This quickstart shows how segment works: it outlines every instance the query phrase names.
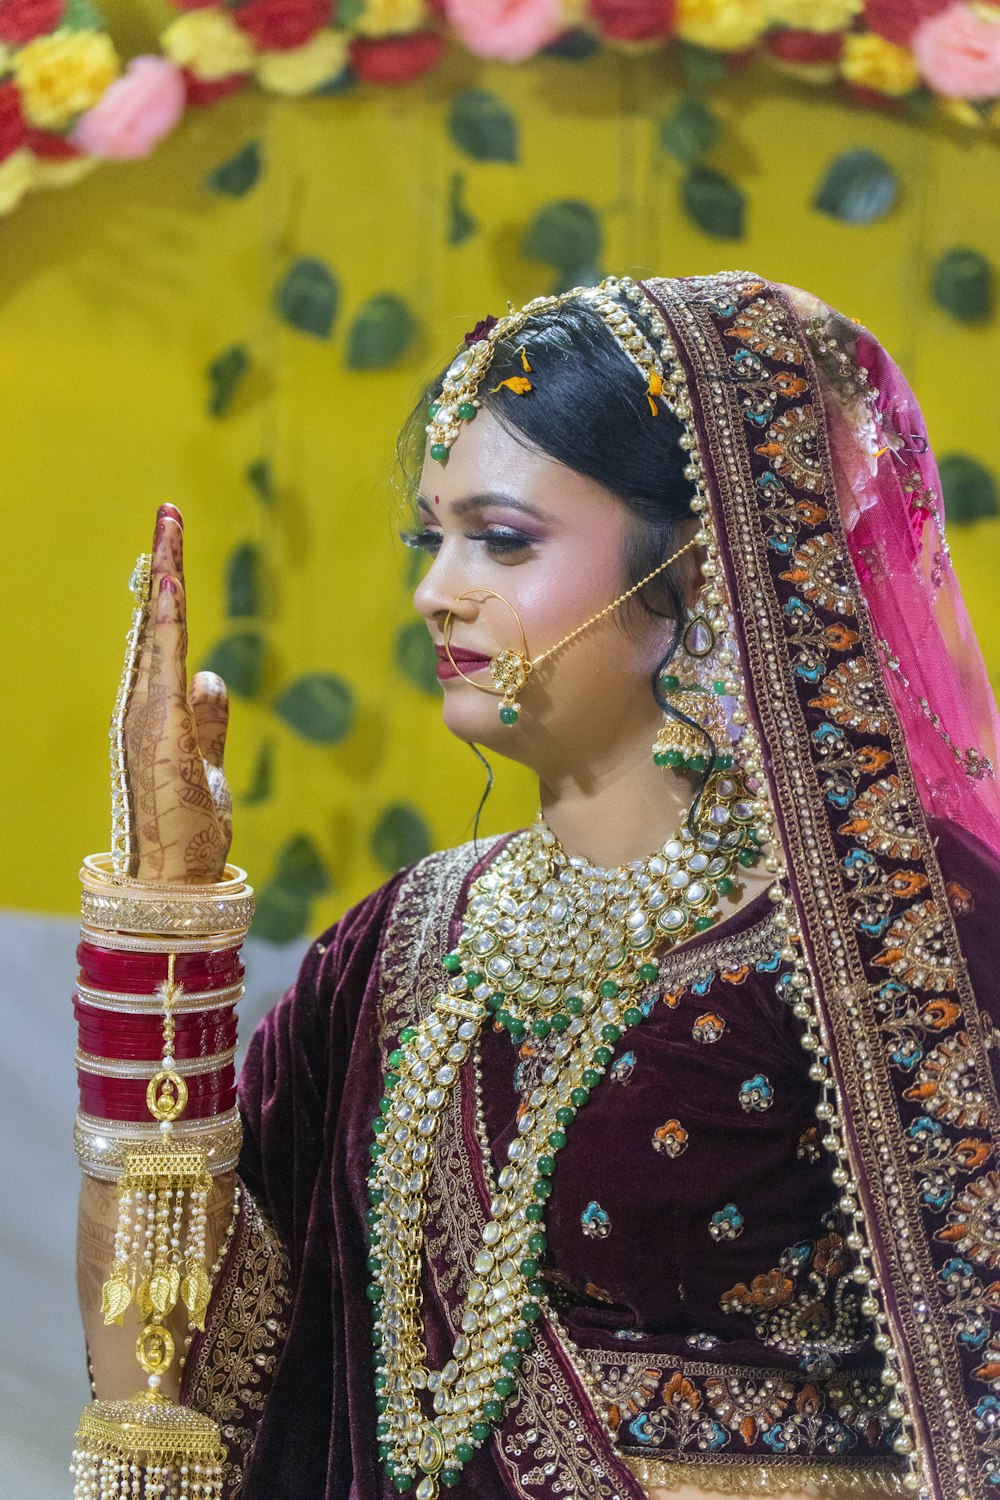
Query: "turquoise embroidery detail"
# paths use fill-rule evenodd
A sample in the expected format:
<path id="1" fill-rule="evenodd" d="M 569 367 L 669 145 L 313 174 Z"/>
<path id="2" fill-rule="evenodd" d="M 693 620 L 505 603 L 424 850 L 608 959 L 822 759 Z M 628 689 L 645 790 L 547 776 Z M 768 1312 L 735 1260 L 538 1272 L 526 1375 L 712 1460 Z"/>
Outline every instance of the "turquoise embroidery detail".
<path id="1" fill-rule="evenodd" d="M 611 1222 L 609 1214 L 595 1201 L 591 1201 L 581 1215 L 581 1225 L 584 1235 L 593 1238 L 605 1238 L 611 1231 Z"/>

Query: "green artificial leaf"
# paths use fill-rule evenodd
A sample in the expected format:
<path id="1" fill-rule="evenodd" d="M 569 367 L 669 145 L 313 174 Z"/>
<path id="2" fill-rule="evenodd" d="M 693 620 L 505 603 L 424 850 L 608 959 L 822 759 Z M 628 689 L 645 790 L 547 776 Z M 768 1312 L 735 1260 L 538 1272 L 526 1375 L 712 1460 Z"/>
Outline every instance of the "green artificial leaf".
<path id="1" fill-rule="evenodd" d="M 686 80 L 693 86 L 702 86 L 717 82 L 726 75 L 726 63 L 724 54 L 689 43 L 681 42 L 680 47 L 681 63 Z"/>
<path id="2" fill-rule="evenodd" d="M 597 37 L 584 30 L 568 30 L 542 49 L 542 55 L 563 60 L 577 61 L 584 60 L 594 55 L 601 48 Z"/>
<path id="3" fill-rule="evenodd" d="M 289 324 L 299 330 L 319 338 L 329 338 L 338 309 L 339 293 L 337 282 L 328 266 L 319 259 L 304 257 L 295 261 L 290 267 L 276 293 L 275 301 L 278 311 Z"/>
<path id="4" fill-rule="evenodd" d="M 230 692 L 237 696 L 252 699 L 257 697 L 260 690 L 264 653 L 263 637 L 256 631 L 243 631 L 225 637 L 216 644 L 202 663 L 202 670 L 214 671 L 223 678 Z"/>
<path id="5" fill-rule="evenodd" d="M 426 625 L 418 620 L 402 626 L 396 637 L 395 652 L 396 663 L 403 675 L 413 684 L 424 692 L 436 694 L 440 688 L 436 673 L 438 659 Z"/>
<path id="6" fill-rule="evenodd" d="M 602 247 L 602 234 L 600 222 L 594 210 L 586 203 L 576 200 L 564 200 L 551 203 L 540 209 L 529 225 L 522 240 L 522 253 L 526 256 L 552 265 L 565 272 L 595 265 L 599 261 Z"/>
<path id="7" fill-rule="evenodd" d="M 704 103 L 695 95 L 686 95 L 682 99 L 674 116 L 662 124 L 660 133 L 661 145 L 684 166 L 692 166 L 704 158 L 711 150 L 717 141 L 720 130 L 719 122 Z"/>
<path id="8" fill-rule="evenodd" d="M 259 553 L 253 543 L 243 543 L 232 553 L 227 566 L 226 579 L 227 613 L 230 618 L 252 617 L 259 613 Z"/>
<path id="9" fill-rule="evenodd" d="M 323 861 L 313 841 L 307 835 L 298 835 L 287 842 L 278 855 L 273 880 L 283 888 L 310 897 L 326 892 L 330 885 L 329 877 Z"/>
<path id="10" fill-rule="evenodd" d="M 223 416 L 228 409 L 239 385 L 250 366 L 250 356 L 243 345 L 234 345 L 222 352 L 208 367 L 207 372 L 211 387 L 208 403 L 208 412 L 214 416 Z"/>
<path id="11" fill-rule="evenodd" d="M 478 227 L 477 223 L 468 212 L 464 205 L 465 174 L 457 172 L 452 175 L 449 186 L 448 203 L 448 218 L 447 243 L 454 246 L 462 243 L 474 233 Z"/>
<path id="12" fill-rule="evenodd" d="M 274 498 L 273 479 L 269 461 L 265 458 L 260 458 L 249 465 L 245 471 L 245 477 L 260 498 L 265 504 L 270 505 Z"/>
<path id="13" fill-rule="evenodd" d="M 351 27 L 365 12 L 365 0 L 336 0 L 335 9 L 335 16 L 336 24 L 342 28 Z"/>
<path id="14" fill-rule="evenodd" d="M 267 740 L 260 746 L 248 790 L 243 795 L 241 800 L 244 805 L 253 805 L 267 800 L 271 794 L 273 781 L 273 742 Z"/>
<path id="15" fill-rule="evenodd" d="M 742 238 L 744 231 L 745 197 L 741 189 L 720 173 L 703 166 L 695 166 L 685 176 L 682 186 L 682 201 L 685 209 L 694 222 L 707 233 L 719 238 Z"/>
<path id="16" fill-rule="evenodd" d="M 330 674 L 316 673 L 302 676 L 287 687 L 274 704 L 275 712 L 305 739 L 322 744 L 333 744 L 342 740 L 351 728 L 354 704 L 352 691 L 348 684 Z"/>
<path id="17" fill-rule="evenodd" d="M 70 30 L 102 30 L 104 23 L 99 13 L 90 0 L 66 0 L 60 26 Z"/>
<path id="18" fill-rule="evenodd" d="M 348 367 L 355 370 L 366 370 L 382 368 L 396 361 L 406 352 L 416 333 L 416 323 L 406 303 L 395 294 L 385 293 L 370 298 L 358 312 L 349 333 L 346 358 Z"/>
<path id="19" fill-rule="evenodd" d="M 956 248 L 946 253 L 936 264 L 933 275 L 933 295 L 938 304 L 960 321 L 971 322 L 987 318 L 992 310 L 993 275 L 991 265 L 982 254 L 972 249 Z"/>
<path id="20" fill-rule="evenodd" d="M 252 140 L 232 157 L 217 167 L 206 176 L 204 185 L 208 191 L 218 194 L 235 198 L 243 197 L 256 185 L 262 169 L 263 161 L 259 143 Z"/>
<path id="21" fill-rule="evenodd" d="M 276 944 L 288 943 L 304 934 L 308 928 L 310 917 L 310 899 L 299 891 L 288 889 L 277 883 L 270 882 L 256 892 L 255 911 L 251 930 L 254 937 Z"/>
<path id="22" fill-rule="evenodd" d="M 830 165 L 813 201 L 814 208 L 835 218 L 855 224 L 868 224 L 886 216 L 897 201 L 899 188 L 895 171 L 879 153 L 865 148 L 858 148 L 842 154 Z"/>
<path id="23" fill-rule="evenodd" d="M 428 827 L 419 812 L 410 805 L 399 803 L 386 808 L 372 832 L 371 849 L 376 862 L 388 873 L 392 873 L 425 857 L 431 850 L 431 841 Z"/>
<path id="24" fill-rule="evenodd" d="M 994 474 L 972 457 L 962 454 L 952 454 L 942 458 L 938 464 L 943 494 L 945 514 L 949 522 L 961 525 L 969 524 L 979 519 L 996 516 L 1000 511 L 997 482 Z"/>
<path id="25" fill-rule="evenodd" d="M 460 95 L 454 100 L 449 117 L 449 130 L 455 144 L 474 159 L 484 161 L 516 162 L 518 158 L 518 132 L 515 118 L 506 106 L 493 94 L 484 90 L 471 90 Z"/>

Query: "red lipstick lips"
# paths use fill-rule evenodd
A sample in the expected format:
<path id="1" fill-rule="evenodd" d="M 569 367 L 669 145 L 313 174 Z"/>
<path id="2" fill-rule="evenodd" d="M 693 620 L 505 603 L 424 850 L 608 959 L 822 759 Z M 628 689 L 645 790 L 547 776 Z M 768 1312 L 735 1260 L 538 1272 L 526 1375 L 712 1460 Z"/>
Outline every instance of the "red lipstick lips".
<path id="1" fill-rule="evenodd" d="M 464 674 L 470 676 L 488 667 L 491 658 L 453 645 L 450 649 L 454 662 Z M 435 649 L 438 659 L 436 674 L 439 681 L 451 680 L 459 675 L 450 661 L 443 645 L 437 645 Z"/>

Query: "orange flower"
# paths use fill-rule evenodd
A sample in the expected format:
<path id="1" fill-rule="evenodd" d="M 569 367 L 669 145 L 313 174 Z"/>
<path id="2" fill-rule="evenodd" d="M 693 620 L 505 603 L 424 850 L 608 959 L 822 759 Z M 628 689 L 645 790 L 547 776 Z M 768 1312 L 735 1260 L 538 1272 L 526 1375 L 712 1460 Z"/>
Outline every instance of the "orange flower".
<path id="1" fill-rule="evenodd" d="M 973 1138 L 966 1138 L 957 1143 L 955 1151 L 965 1171 L 971 1171 L 983 1165 L 993 1153 L 993 1148 L 987 1142 Z"/>
<path id="2" fill-rule="evenodd" d="M 962 915 L 966 914 L 973 909 L 974 904 L 971 892 L 961 884 L 953 881 L 948 883 L 946 887 L 950 907 L 955 914 Z"/>
<path id="3" fill-rule="evenodd" d="M 798 500 L 794 507 L 795 516 L 806 525 L 811 526 L 817 525 L 828 517 L 828 511 L 811 500 Z"/>
<path id="4" fill-rule="evenodd" d="M 959 1018 L 963 1008 L 954 1002 L 940 998 L 936 998 L 928 1003 L 921 1012 L 921 1018 L 930 1029 L 941 1030 L 947 1029 L 951 1025 Z"/>
<path id="5" fill-rule="evenodd" d="M 890 883 L 893 894 L 900 899 L 907 899 L 913 897 L 928 885 L 928 878 L 919 872 L 908 870 L 899 870 L 894 873 Z"/>
<path id="6" fill-rule="evenodd" d="M 700 1406 L 702 1398 L 700 1393 L 690 1382 L 683 1378 L 680 1372 L 675 1372 L 663 1386 L 661 1392 L 664 1402 L 669 1405 L 685 1405 L 690 1410 L 695 1410 Z"/>
<path id="7" fill-rule="evenodd" d="M 831 1234 L 820 1239 L 817 1243 L 813 1261 L 814 1269 L 821 1274 L 833 1279 L 841 1275 L 845 1267 L 845 1258 L 843 1252 L 843 1237 L 837 1234 Z"/>
<path id="8" fill-rule="evenodd" d="M 861 746 L 858 752 L 858 762 L 861 772 L 866 775 L 872 775 L 883 769 L 891 760 L 891 754 L 872 745 Z"/>
<path id="9" fill-rule="evenodd" d="M 857 643 L 860 638 L 859 634 L 840 623 L 837 623 L 826 627 L 824 634 L 826 640 L 834 650 L 845 650 Z"/>

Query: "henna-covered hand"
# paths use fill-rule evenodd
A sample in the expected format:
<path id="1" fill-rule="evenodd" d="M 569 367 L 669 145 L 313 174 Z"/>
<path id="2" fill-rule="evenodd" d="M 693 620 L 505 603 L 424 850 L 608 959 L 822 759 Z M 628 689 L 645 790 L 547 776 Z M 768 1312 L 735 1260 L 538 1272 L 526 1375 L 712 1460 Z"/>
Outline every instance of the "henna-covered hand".
<path id="1" fill-rule="evenodd" d="M 222 768 L 228 717 L 226 686 L 216 674 L 202 671 L 187 682 L 187 637 L 183 563 L 183 524 L 179 510 L 167 504 L 158 509 L 152 556 L 151 602 L 141 643 L 136 679 L 125 722 L 126 773 L 131 796 L 137 855 L 136 878 L 169 882 L 214 882 L 222 877 L 231 840 L 231 799 Z"/>

